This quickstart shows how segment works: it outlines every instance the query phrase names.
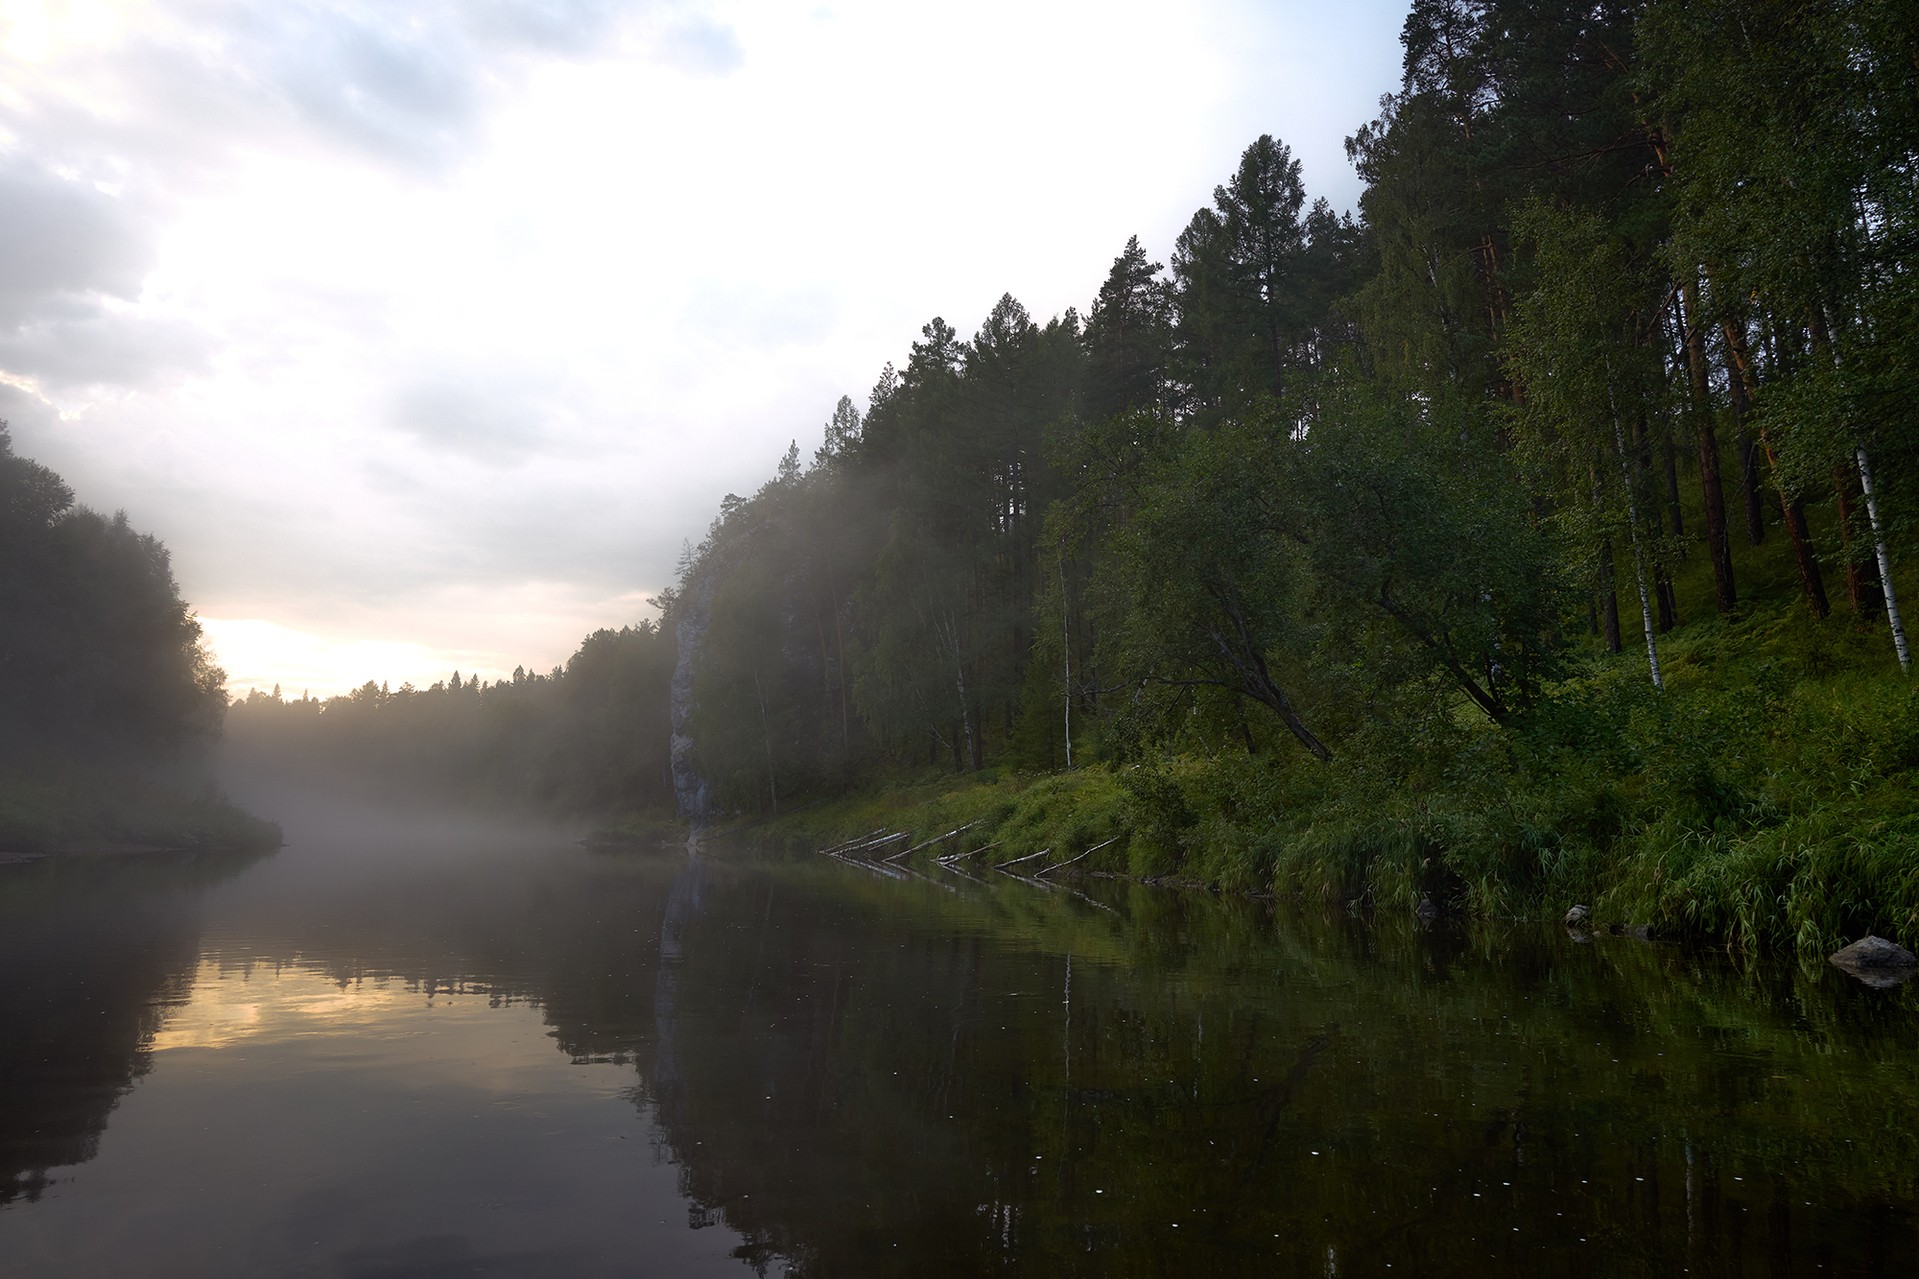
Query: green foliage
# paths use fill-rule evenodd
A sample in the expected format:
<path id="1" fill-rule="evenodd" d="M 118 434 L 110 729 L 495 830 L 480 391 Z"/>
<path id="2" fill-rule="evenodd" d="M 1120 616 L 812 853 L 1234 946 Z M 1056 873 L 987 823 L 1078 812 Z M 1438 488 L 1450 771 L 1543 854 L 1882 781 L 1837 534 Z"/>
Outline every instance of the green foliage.
<path id="1" fill-rule="evenodd" d="M 0 767 L 20 768 L 57 759 L 82 759 L 131 767 L 151 764 L 217 737 L 225 704 L 224 677 L 201 646 L 201 628 L 179 595 L 165 546 L 132 528 L 124 512 L 109 518 L 74 504 L 73 494 L 53 471 L 14 454 L 4 423 L 0 423 L 0 639 Z"/>
<path id="2" fill-rule="evenodd" d="M 257 849 L 278 845 L 278 828 L 249 817 L 192 780 L 219 734 L 226 705 L 224 677 L 202 646 L 200 625 L 179 596 L 167 550 L 155 538 L 135 531 L 123 512 L 109 518 L 75 504 L 73 491 L 52 470 L 14 454 L 5 422 L 0 422 L 0 852 L 49 852 L 85 845 Z"/>

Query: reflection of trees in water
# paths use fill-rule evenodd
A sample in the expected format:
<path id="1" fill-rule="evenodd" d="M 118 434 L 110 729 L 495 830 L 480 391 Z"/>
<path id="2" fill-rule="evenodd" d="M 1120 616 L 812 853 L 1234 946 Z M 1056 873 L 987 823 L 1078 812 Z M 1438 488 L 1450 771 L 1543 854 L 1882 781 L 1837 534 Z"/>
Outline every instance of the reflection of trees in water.
<path id="1" fill-rule="evenodd" d="M 1578 951 L 1539 939 L 1273 920 L 1263 908 L 1165 893 L 1121 892 L 1122 920 L 1010 884 L 966 900 L 875 880 L 827 882 L 805 870 L 765 878 L 709 875 L 700 911 L 674 914 L 675 971 L 660 1036 L 655 1113 L 699 1225 L 722 1219 L 748 1240 L 740 1255 L 764 1269 L 784 1258 L 794 1274 L 956 1273 L 1152 1274 L 1338 1267 L 1372 1274 L 1389 1259 L 1431 1273 L 1806 1268 L 1821 1262 L 1860 1273 L 1890 1272 L 1919 1249 L 1908 1199 L 1917 1134 L 1872 1120 L 1914 1097 L 1899 1065 L 1914 1037 L 1899 1006 L 1853 1002 L 1851 990 L 1769 990 L 1728 967 L 1626 942 Z"/>
<path id="2" fill-rule="evenodd" d="M 1086 1266 L 1089 1248 L 1115 1243 L 1144 1198 L 1239 1195 L 1293 1095 L 1327 1046 L 1326 1034 L 1268 1044 L 1256 1019 L 1219 1017 L 1179 996 L 1164 1000 L 1135 988 L 1109 965 L 1080 966 L 1069 981 L 1068 957 L 974 931 L 927 930 L 928 919 L 875 916 L 781 878 L 749 886 L 763 901 L 721 903 L 683 928 L 671 1089 L 656 1089 L 657 1116 L 684 1168 L 683 1184 L 703 1221 L 721 1217 L 749 1241 L 742 1255 L 761 1266 L 785 1257 L 795 1273 L 995 1273 L 1014 1266 Z M 1266 1048 L 1286 1053 L 1264 1086 L 1240 1088 L 1239 1066 Z M 1157 1265 L 1150 1246 L 1132 1260 L 1102 1256 L 1102 1273 Z M 1193 1154 L 1220 1140 L 1234 1147 L 1228 1164 Z"/>
<path id="3" fill-rule="evenodd" d="M 810 1274 L 1059 1272 L 1115 1275 L 1302 1268 L 1377 1271 L 1388 1258 L 1443 1273 L 1465 1264 L 1503 1272 L 1696 1268 L 1885 1269 L 1915 1250 L 1909 1203 L 1919 1135 L 1884 1116 L 1913 1112 L 1911 994 L 1806 986 L 1620 941 L 1582 949 L 1515 938 L 1273 918 L 1269 907 L 1155 890 L 1088 887 L 1112 912 L 1009 880 L 952 894 L 807 861 L 759 872 L 724 860 L 562 855 L 384 869 L 378 877 L 222 906 L 218 963 L 275 963 L 539 1004 L 567 1058 L 636 1063 L 635 1099 L 654 1117 L 663 1155 L 678 1164 L 691 1227 L 725 1223 L 744 1237 L 739 1256 L 763 1270 Z M 16 979 L 0 990 L 0 1166 L 9 1197 L 33 1193 L 45 1168 L 88 1157 L 115 1101 L 142 1070 L 141 1042 L 195 971 L 200 899 L 156 869 L 75 867 L 0 882 L 0 961 Z"/>
<path id="4" fill-rule="evenodd" d="M 37 1199 L 50 1183 L 49 1170 L 90 1160 L 119 1098 L 149 1069 L 151 1040 L 169 1010 L 189 997 L 200 936 L 200 889 L 251 862 L 252 857 L 221 854 L 150 854 L 132 858 L 55 860 L 0 871 L 0 1054 L 0 1203 Z"/>

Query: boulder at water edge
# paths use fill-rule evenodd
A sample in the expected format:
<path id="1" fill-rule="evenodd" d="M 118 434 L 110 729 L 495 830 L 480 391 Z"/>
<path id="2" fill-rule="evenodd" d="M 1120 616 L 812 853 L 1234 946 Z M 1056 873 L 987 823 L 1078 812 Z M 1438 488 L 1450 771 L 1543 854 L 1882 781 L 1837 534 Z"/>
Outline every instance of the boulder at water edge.
<path id="1" fill-rule="evenodd" d="M 1899 945 L 1870 934 L 1830 956 L 1830 963 L 1850 969 L 1909 969 L 1919 965 L 1919 957 Z"/>

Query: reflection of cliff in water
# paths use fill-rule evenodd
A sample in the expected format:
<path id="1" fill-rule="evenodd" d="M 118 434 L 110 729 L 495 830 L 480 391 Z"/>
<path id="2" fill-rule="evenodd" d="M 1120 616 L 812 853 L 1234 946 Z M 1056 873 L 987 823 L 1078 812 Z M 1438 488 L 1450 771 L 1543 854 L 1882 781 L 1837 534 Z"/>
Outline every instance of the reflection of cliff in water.
<path id="1" fill-rule="evenodd" d="M 118 1099 L 149 1069 L 151 1040 L 170 1008 L 188 997 L 199 950 L 201 889 L 254 861 L 250 854 L 170 853 L 107 858 L 55 858 L 28 866 L 0 868 L 0 1090 L 0 1203 L 37 1199 L 50 1183 L 49 1170 L 91 1160 Z"/>

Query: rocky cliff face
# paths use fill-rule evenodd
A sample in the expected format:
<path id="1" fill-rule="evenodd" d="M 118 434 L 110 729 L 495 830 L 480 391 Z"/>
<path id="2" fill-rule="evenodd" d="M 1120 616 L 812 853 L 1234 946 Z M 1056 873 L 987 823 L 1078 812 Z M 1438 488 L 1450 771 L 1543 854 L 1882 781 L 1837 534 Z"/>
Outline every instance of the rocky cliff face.
<path id="1" fill-rule="evenodd" d="M 676 605 L 673 619 L 677 658 L 670 688 L 670 763 L 678 813 L 698 828 L 711 813 L 709 787 L 694 767 L 692 738 L 689 730 L 694 672 L 700 644 L 709 622 L 713 581 L 709 575 L 702 575 L 687 585 Z"/>

